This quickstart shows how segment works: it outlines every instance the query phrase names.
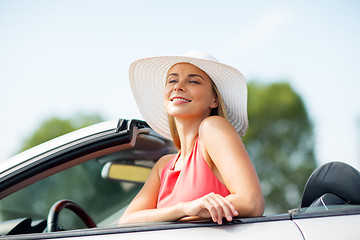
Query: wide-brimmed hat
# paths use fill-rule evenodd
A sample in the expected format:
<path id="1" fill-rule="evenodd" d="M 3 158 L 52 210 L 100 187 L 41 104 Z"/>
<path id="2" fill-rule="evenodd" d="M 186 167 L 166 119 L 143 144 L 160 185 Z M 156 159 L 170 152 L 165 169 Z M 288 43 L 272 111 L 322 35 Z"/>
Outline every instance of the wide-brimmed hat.
<path id="1" fill-rule="evenodd" d="M 228 65 L 222 64 L 214 57 L 202 51 L 189 51 L 181 56 L 165 56 L 144 58 L 137 60 L 131 64 L 129 71 L 130 84 L 132 91 L 140 112 L 147 123 L 159 134 L 169 139 L 172 139 L 168 123 L 168 118 L 164 106 L 163 98 L 164 94 L 166 80 L 169 69 L 175 64 L 180 63 L 189 63 L 194 65 L 204 71 L 209 76 L 216 86 L 223 100 L 228 117 L 228 121 L 232 124 L 238 133 L 243 136 L 248 128 L 247 107 L 247 87 L 245 79 L 240 71 Z"/>

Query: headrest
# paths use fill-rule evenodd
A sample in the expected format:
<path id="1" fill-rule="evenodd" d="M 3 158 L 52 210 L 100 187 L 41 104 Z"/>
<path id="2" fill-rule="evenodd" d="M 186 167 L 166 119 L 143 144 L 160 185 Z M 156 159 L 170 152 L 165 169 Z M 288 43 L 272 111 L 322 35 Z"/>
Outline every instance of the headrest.
<path id="1" fill-rule="evenodd" d="M 308 207 L 316 200 L 325 194 L 329 193 L 335 195 L 340 198 L 345 202 L 349 204 L 360 205 L 360 172 L 354 168 L 347 164 L 342 162 L 330 162 L 323 165 L 314 171 L 309 178 L 305 186 L 304 190 L 301 204 L 301 208 Z"/>

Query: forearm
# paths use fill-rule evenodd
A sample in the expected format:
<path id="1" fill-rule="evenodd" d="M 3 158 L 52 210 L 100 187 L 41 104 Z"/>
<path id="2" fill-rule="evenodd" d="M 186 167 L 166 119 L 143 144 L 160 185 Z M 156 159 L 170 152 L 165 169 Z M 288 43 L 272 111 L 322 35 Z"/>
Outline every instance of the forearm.
<path id="1" fill-rule="evenodd" d="M 186 216 L 181 206 L 182 204 L 181 203 L 174 206 L 162 208 L 154 209 L 147 209 L 138 211 L 130 212 L 125 212 L 123 216 L 119 219 L 119 224 L 132 223 L 149 222 L 176 221 Z"/>

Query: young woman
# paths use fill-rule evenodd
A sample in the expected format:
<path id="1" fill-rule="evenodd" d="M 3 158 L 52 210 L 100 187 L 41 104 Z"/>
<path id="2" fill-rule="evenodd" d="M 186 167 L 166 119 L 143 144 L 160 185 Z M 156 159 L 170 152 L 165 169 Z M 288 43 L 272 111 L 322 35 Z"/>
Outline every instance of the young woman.
<path id="1" fill-rule="evenodd" d="M 264 210 L 264 201 L 259 182 L 256 172 L 239 135 L 244 135 L 248 127 L 247 116 L 247 90 L 245 80 L 240 72 L 232 67 L 218 62 L 213 56 L 197 51 L 189 51 L 183 56 L 172 56 L 145 58 L 135 61 L 130 67 L 130 81 L 134 96 L 140 111 L 144 118 L 155 131 L 172 140 L 179 149 L 177 154 L 164 156 L 156 163 L 142 189 L 133 200 L 118 223 L 125 223 L 159 221 L 173 221 L 188 217 L 210 218 L 221 225 L 225 217 L 229 222 L 236 216 L 249 217 L 262 215 Z"/>

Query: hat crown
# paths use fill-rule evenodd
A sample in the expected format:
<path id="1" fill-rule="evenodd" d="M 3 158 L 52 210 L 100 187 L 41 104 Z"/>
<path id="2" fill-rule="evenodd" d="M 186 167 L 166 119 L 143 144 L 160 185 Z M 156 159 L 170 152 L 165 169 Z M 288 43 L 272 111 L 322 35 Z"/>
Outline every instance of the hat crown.
<path id="1" fill-rule="evenodd" d="M 195 58 L 207 60 L 218 62 L 219 62 L 215 57 L 203 51 L 195 50 L 190 50 L 186 52 L 185 53 L 183 56 Z"/>

